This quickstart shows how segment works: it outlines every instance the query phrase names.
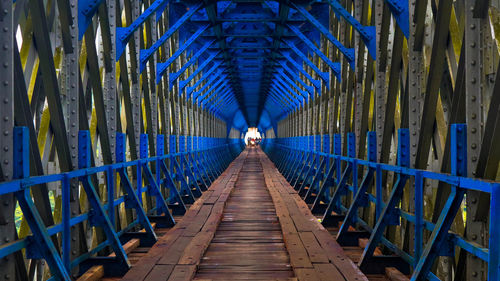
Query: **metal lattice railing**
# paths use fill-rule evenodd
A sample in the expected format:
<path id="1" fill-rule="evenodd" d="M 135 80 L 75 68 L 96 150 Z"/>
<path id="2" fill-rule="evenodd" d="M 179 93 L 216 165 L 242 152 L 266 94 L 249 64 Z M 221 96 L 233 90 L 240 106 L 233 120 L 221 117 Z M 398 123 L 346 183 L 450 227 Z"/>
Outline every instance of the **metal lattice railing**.
<path id="1" fill-rule="evenodd" d="M 125 162 L 125 134 L 117 134 L 116 154 L 118 163 L 90 168 L 90 132 L 80 130 L 78 157 L 79 169 L 64 173 L 34 177 L 30 177 L 29 148 L 29 130 L 25 127 L 16 127 L 14 131 L 14 180 L 0 184 L 0 195 L 14 194 L 32 233 L 26 237 L 0 246 L 0 259 L 24 249 L 28 259 L 45 259 L 50 269 L 52 280 L 70 280 L 72 269 L 79 267 L 80 272 L 84 272 L 95 264 L 100 264 L 106 259 L 104 269 L 108 275 L 121 276 L 130 268 L 130 263 L 122 245 L 132 238 L 139 238 L 141 246 L 151 246 L 158 240 L 151 224 L 153 221 L 159 228 L 172 227 L 175 223 L 173 214 L 184 214 L 186 210 L 185 204 L 194 202 L 195 198 L 200 196 L 242 150 L 241 139 L 229 139 L 197 137 L 183 137 L 179 140 L 189 139 L 190 146 L 187 150 L 165 154 L 163 150 L 164 140 L 162 135 L 158 135 L 157 140 L 158 147 L 157 156 L 148 157 L 148 138 L 146 134 L 141 135 L 140 150 L 140 159 Z M 60 184 L 62 195 L 62 221 L 49 227 L 45 226 L 33 201 L 32 189 L 40 185 L 53 183 Z M 83 223 L 103 230 L 105 239 L 78 257 L 71 259 L 71 252 L 74 247 L 70 229 L 77 227 Z M 86 198 L 90 207 L 87 212 L 75 215 L 70 208 L 70 203 L 75 197 L 71 188 L 72 184 L 81 185 L 86 196 L 78 195 Z M 136 210 L 133 221 L 121 227 L 117 219 L 115 209 L 121 206 L 126 209 Z M 100 196 L 92 178 L 104 173 L 106 180 L 104 191 L 105 196 Z M 96 258 L 97 254 L 109 247 L 115 255 L 111 258 Z M 152 199 L 152 205 L 147 204 L 144 199 L 147 193 Z M 133 184 L 128 175 L 136 172 L 136 179 Z M 61 239 L 61 248 L 53 242 Z M 144 232 L 133 232 L 138 229 L 144 229 Z"/>
<path id="2" fill-rule="evenodd" d="M 398 267 L 403 272 L 410 274 L 409 266 L 413 267 L 412 280 L 440 280 L 431 270 L 436 258 L 440 256 L 454 256 L 455 249 L 463 249 L 488 264 L 488 280 L 497 280 L 499 276 L 500 258 L 499 254 L 500 236 L 498 226 L 500 220 L 497 203 L 500 195 L 500 183 L 476 179 L 467 178 L 466 126 L 462 124 L 454 124 L 451 131 L 451 174 L 447 174 L 409 168 L 409 146 L 408 129 L 398 129 L 398 140 L 397 165 L 379 163 L 376 159 L 377 152 L 376 135 L 369 131 L 367 143 L 368 159 L 364 160 L 355 157 L 355 134 L 348 134 L 348 156 L 343 156 L 340 152 L 340 135 L 335 135 L 334 146 L 335 154 L 323 153 L 316 144 L 321 143 L 321 136 L 281 138 L 264 140 L 263 146 L 280 171 L 311 206 L 312 211 L 323 214 L 322 223 L 326 226 L 334 226 L 342 222 L 336 238 L 341 245 L 350 246 L 357 245 L 359 237 L 369 237 L 369 241 L 358 264 L 364 272 L 379 273 L 385 265 Z M 466 192 L 472 190 L 490 194 L 492 204 L 489 211 L 489 229 L 488 246 L 484 247 L 466 238 L 462 234 L 450 232 L 450 228 L 457 215 L 461 215 Z M 423 186 L 425 181 L 437 181 L 450 186 L 451 191 L 446 199 L 446 203 L 436 221 L 430 221 L 424 218 Z M 414 225 L 415 244 L 413 249 L 405 249 L 399 246 L 395 240 L 388 237 L 385 231 L 388 227 L 400 225 L 403 220 Z M 413 189 L 415 195 L 413 199 L 415 208 L 413 213 L 402 210 L 400 206 L 405 189 Z M 383 192 L 383 177 L 388 173 L 392 173 L 396 179 L 387 196 Z M 374 249 L 382 244 L 392 256 L 374 256 Z M 363 215 L 362 209 L 375 208 L 375 219 Z M 323 142 L 328 147 L 328 136 L 323 136 Z M 355 227 L 364 231 L 351 231 L 349 227 Z"/>

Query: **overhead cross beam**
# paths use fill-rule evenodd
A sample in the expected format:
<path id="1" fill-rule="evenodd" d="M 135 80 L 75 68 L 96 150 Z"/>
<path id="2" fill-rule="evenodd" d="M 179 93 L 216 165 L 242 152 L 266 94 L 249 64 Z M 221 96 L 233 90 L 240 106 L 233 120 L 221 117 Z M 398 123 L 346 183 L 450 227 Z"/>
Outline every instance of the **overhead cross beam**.
<path id="1" fill-rule="evenodd" d="M 187 90 L 187 95 L 188 99 L 190 97 L 192 92 L 207 78 L 216 70 L 219 69 L 216 75 L 215 76 L 222 74 L 223 71 L 218 67 L 222 64 L 222 61 L 215 61 L 212 67 L 206 72 L 203 75 L 200 79 L 196 81 L 194 85 L 190 87 L 188 86 L 186 90 Z M 189 79 L 185 81 L 188 81 L 193 78 L 187 78 Z M 194 72 L 193 74 L 189 77 L 194 76 Z"/>
<path id="2" fill-rule="evenodd" d="M 293 60 L 288 52 L 282 52 L 282 56 L 286 58 L 295 68 L 296 69 L 308 79 L 316 88 L 319 91 L 321 87 L 321 82 L 318 80 L 313 79 L 310 74 L 305 71 L 295 60 Z M 327 88 L 329 88 L 329 84 L 326 84 Z"/>
<path id="3" fill-rule="evenodd" d="M 271 52 L 268 55 L 268 59 L 271 61 L 275 60 L 279 55 L 279 50 L 281 43 L 282 36 L 284 35 L 285 31 L 284 25 L 287 21 L 289 16 L 289 6 L 280 1 L 279 4 L 279 14 L 278 16 L 279 20 L 278 24 L 275 25 L 275 29 L 272 37 L 273 39 Z M 262 105 L 259 109 L 258 114 L 261 115 L 264 107 L 265 101 L 265 97 L 263 98 L 262 96 L 266 91 L 264 87 L 268 87 L 270 81 L 262 81 L 261 86 L 261 100 L 263 100 Z M 272 68 L 265 70 L 264 74 L 267 76 L 271 75 Z M 267 5 L 271 5 L 267 2 L 266 3 Z"/>
<path id="4" fill-rule="evenodd" d="M 200 56 L 216 41 L 214 40 L 210 40 L 212 41 L 207 41 L 200 49 L 196 51 L 194 55 L 191 57 L 189 61 L 182 66 L 180 70 L 174 73 L 170 73 L 169 77 L 169 84 L 171 90 L 173 86 L 173 85 L 177 79 L 181 74 L 185 72 L 188 67 L 195 63 Z M 183 93 L 179 90 L 179 94 Z"/>
<path id="5" fill-rule="evenodd" d="M 315 53 L 331 68 L 334 73 L 334 74 L 339 81 L 341 80 L 341 76 L 340 63 L 335 63 L 333 62 L 329 59 L 301 32 L 300 32 L 299 28 L 289 24 L 288 27 L 291 30 L 297 35 L 299 39 L 303 41 L 306 45 L 309 48 Z"/>
<path id="6" fill-rule="evenodd" d="M 329 73 L 327 72 L 323 72 L 313 63 L 299 50 L 291 40 L 285 40 L 284 42 L 301 58 L 304 62 L 316 72 L 325 83 L 329 88 Z M 340 81 L 340 74 L 339 72 L 337 77 Z"/>
<path id="7" fill-rule="evenodd" d="M 291 70 L 286 64 L 284 61 L 279 61 L 279 63 L 283 68 L 286 71 L 296 80 L 312 95 L 314 95 L 314 91 L 315 87 L 307 85 L 302 79 L 300 79 L 299 75 Z"/>
<path id="8" fill-rule="evenodd" d="M 141 71 L 142 72 L 144 68 L 145 63 L 176 31 L 195 13 L 203 6 L 202 2 L 190 7 L 190 8 L 175 24 L 170 27 L 168 31 L 161 36 L 149 49 L 142 50 L 140 51 Z M 117 31 L 123 35 L 117 36 L 117 49 L 116 53 L 117 55 L 116 60 L 119 60 L 122 54 L 129 39 L 127 35 L 131 29 L 133 34 L 133 32 L 137 27 L 133 24 L 127 28 L 129 29 Z"/>
<path id="9" fill-rule="evenodd" d="M 202 34 L 205 30 L 209 28 L 209 27 L 208 23 L 199 28 L 184 44 L 177 49 L 177 50 L 166 62 L 162 63 L 157 63 L 157 72 L 156 81 L 157 85 L 160 82 L 163 75 L 171 64 Z M 143 60 L 142 51 L 141 54 L 141 58 L 140 69 L 141 73 L 145 67 L 147 60 L 147 59 Z"/>
<path id="10" fill-rule="evenodd" d="M 200 65 L 197 68 L 186 80 L 180 80 L 179 83 L 179 92 L 182 92 L 189 82 L 197 76 L 212 60 L 216 58 L 216 56 L 221 52 L 219 51 L 214 51 L 216 52 L 211 52 L 209 57 Z M 214 68 L 217 68 L 221 63 L 220 61 L 218 64 L 214 62 L 214 65 L 218 65 Z"/>
<path id="11" fill-rule="evenodd" d="M 376 61 L 376 33 L 375 26 L 364 26 L 349 13 L 337 0 L 325 0 L 332 8 L 337 15 L 342 17 L 360 34 L 361 38 L 367 47 L 370 55 Z"/>
<path id="12" fill-rule="evenodd" d="M 325 27 L 316 19 L 303 7 L 294 3 L 295 2 L 290 2 L 290 5 L 300 13 L 334 45 L 346 58 L 350 65 L 353 71 L 355 68 L 355 53 L 354 48 L 347 48 L 332 35 L 326 27 Z"/>
<path id="13" fill-rule="evenodd" d="M 158 11 L 162 11 L 167 4 L 168 4 L 169 0 L 157 0 L 147 8 L 130 26 L 126 27 L 116 27 L 116 60 L 117 62 L 123 53 L 128 42 L 133 34 L 154 12 Z M 179 26 L 174 25 L 172 33 L 176 31 L 184 22 L 179 21 Z M 189 11 L 185 15 L 187 15 L 186 20 L 189 19 Z"/>
<path id="14" fill-rule="evenodd" d="M 203 0 L 207 5 L 205 8 L 209 21 L 213 26 L 213 30 L 219 43 L 219 48 L 222 52 L 224 61 L 226 62 L 226 67 L 228 68 L 231 79 L 233 84 L 233 88 L 237 89 L 242 87 L 238 87 L 238 79 L 234 74 L 236 71 L 234 67 L 230 62 L 231 58 L 227 50 L 226 42 L 220 21 L 217 20 L 217 2 L 210 2 L 207 0 Z M 246 118 L 248 121 L 248 119 L 242 98 L 242 96 L 238 96 L 238 102 L 242 111 Z M 227 9 L 230 5 L 225 8 Z"/>

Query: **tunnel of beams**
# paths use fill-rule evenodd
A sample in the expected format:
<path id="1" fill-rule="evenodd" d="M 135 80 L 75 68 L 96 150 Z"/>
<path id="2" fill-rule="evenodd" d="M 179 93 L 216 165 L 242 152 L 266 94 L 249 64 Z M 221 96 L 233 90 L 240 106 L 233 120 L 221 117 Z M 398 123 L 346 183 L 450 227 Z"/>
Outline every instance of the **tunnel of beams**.
<path id="1" fill-rule="evenodd" d="M 162 78 L 167 80 L 170 87 L 179 87 L 179 94 L 185 93 L 188 100 L 206 107 L 218 117 L 226 121 L 228 131 L 233 128 L 243 133 L 250 127 L 257 127 L 261 133 L 271 129 L 276 132 L 278 122 L 290 112 L 320 95 L 322 85 L 329 87 L 331 79 L 340 79 L 340 63 L 331 61 L 328 57 L 328 51 L 324 50 L 320 41 L 322 32 L 328 32 L 329 20 L 329 3 L 296 2 L 283 5 L 276 1 L 249 2 L 245 1 L 215 1 L 208 5 L 195 2 L 182 1 L 182 3 L 170 3 L 169 18 L 170 26 L 180 25 L 179 32 L 179 50 L 183 50 L 189 58 L 186 66 L 197 64 L 194 72 L 184 80 L 179 79 L 186 67 L 175 73 L 168 73 L 168 68 L 173 61 L 172 57 L 166 62 L 157 64 L 157 83 Z M 339 47 L 351 56 L 348 61 L 353 61 L 353 49 L 346 49 Z M 194 81 L 194 77 L 200 77 L 196 81 L 189 86 L 189 82 Z M 155 13 L 166 12 L 160 7 Z M 313 56 L 322 60 L 313 62 Z"/>

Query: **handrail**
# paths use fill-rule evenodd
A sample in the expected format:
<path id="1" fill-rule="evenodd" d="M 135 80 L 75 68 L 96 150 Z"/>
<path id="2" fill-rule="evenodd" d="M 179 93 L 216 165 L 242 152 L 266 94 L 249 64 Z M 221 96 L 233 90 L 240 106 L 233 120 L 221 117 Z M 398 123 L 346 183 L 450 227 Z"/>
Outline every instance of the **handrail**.
<path id="1" fill-rule="evenodd" d="M 143 134 L 140 139 L 141 155 L 140 159 L 95 167 L 90 167 L 90 135 L 88 131 L 79 131 L 78 170 L 48 175 L 29 177 L 29 133 L 26 127 L 14 127 L 15 149 L 14 158 L 16 179 L 0 183 L 0 195 L 12 194 L 16 197 L 32 234 L 25 237 L 0 246 L 0 259 L 26 248 L 26 258 L 31 259 L 45 259 L 51 271 L 52 279 L 69 280 L 74 267 L 79 266 L 81 273 L 97 262 L 93 260 L 97 253 L 110 246 L 116 257 L 101 262 L 105 268 L 112 267 L 116 274 L 124 274 L 130 266 L 127 255 L 122 246 L 122 236 L 127 233 L 124 241 L 136 235 L 132 231 L 139 225 L 146 231 L 137 236 L 143 246 L 153 245 L 157 238 L 150 222 L 155 221 L 158 227 L 169 227 L 176 223 L 166 203 L 180 203 L 184 206 L 182 199 L 179 195 L 183 190 L 178 190 L 176 182 L 180 180 L 197 186 L 196 179 L 206 177 L 206 171 L 212 175 L 218 175 L 243 149 L 241 142 L 223 138 L 179 136 L 183 143 L 187 139 L 190 150 L 181 149 L 177 152 L 163 154 L 163 149 L 156 150 L 162 155 L 148 157 L 147 134 Z M 45 227 L 31 196 L 31 188 L 37 185 L 60 181 L 62 196 L 62 219 L 60 223 Z M 84 253 L 76 258 L 70 259 L 71 244 L 70 229 L 76 225 L 86 221 L 91 225 L 102 228 L 106 239 Z M 81 185 L 89 202 L 89 211 L 72 217 L 69 207 L 72 189 L 71 185 Z M 136 218 L 118 232 L 115 228 L 114 207 L 124 204 L 126 209 L 136 209 Z M 107 202 L 98 195 L 90 177 L 104 172 L 106 179 Z M 117 133 L 117 159 L 125 159 L 125 134 Z M 142 203 L 142 194 L 147 194 L 156 198 L 156 206 L 148 209 Z M 62 252 L 58 250 L 51 237 L 61 233 Z M 137 169 L 136 186 L 135 188 L 129 178 L 129 168 Z M 160 146 L 164 146 L 164 135 L 159 135 L 156 142 Z M 123 195 L 114 197 L 115 188 L 123 189 Z M 188 180 L 187 169 L 197 171 Z M 168 191 L 167 199 L 160 191 L 160 187 Z M 120 177 L 120 185 L 115 187 L 117 181 L 115 177 Z M 179 159 L 182 165 L 172 168 Z M 213 179 L 204 179 L 210 184 Z M 202 166 L 204 171 L 197 170 Z M 153 172 L 150 167 L 156 167 Z"/>
<path id="2" fill-rule="evenodd" d="M 375 248 L 378 244 L 383 244 L 414 268 L 412 280 L 421 279 L 439 280 L 430 270 L 434 259 L 441 255 L 451 255 L 457 246 L 489 264 L 488 273 L 488 280 L 499 280 L 500 216 L 500 183 L 488 180 L 466 177 L 466 149 L 465 124 L 453 124 L 451 133 L 452 157 L 452 173 L 443 173 L 411 168 L 399 161 L 394 165 L 340 155 L 340 141 L 336 142 L 335 149 L 338 154 L 325 153 L 329 148 L 323 147 L 323 151 L 318 151 L 319 145 L 314 150 L 308 143 L 314 142 L 314 137 L 299 137 L 264 139 L 262 143 L 263 148 L 290 182 L 307 181 L 310 189 L 314 189 L 329 204 L 323 218 L 323 224 L 330 217 L 332 209 L 342 217 L 343 224 L 337 236 L 338 242 L 343 244 L 349 225 L 356 225 L 370 233 L 370 239 L 359 265 L 363 271 L 371 260 L 376 258 L 370 250 Z M 449 228 L 463 200 L 465 193 L 470 190 L 480 191 L 491 194 L 489 247 L 468 240 L 460 234 L 449 232 Z M 425 219 L 423 215 L 423 184 L 427 180 L 439 181 L 451 185 L 451 192 L 438 220 L 434 222 Z M 409 252 L 399 248 L 384 235 L 384 226 L 400 224 L 402 218 L 415 226 L 415 247 Z M 400 202 L 404 188 L 414 188 L 415 196 L 413 200 L 415 207 L 415 213 L 400 210 L 395 202 Z M 395 180 L 389 200 L 382 200 L 382 176 L 383 172 L 393 172 Z M 358 216 L 358 209 L 368 206 L 367 204 L 374 204 L 376 212 L 376 223 L 372 226 Z M 409 140 L 405 136 L 407 129 L 399 129 L 398 159 L 407 156 L 407 147 Z M 323 185 L 328 185 L 327 190 L 320 189 L 319 180 L 308 178 L 307 170 L 314 171 L 313 175 L 322 179 Z M 349 205 L 345 205 L 339 196 L 347 196 L 352 195 Z M 368 154 L 376 152 L 376 145 L 371 146 L 369 138 L 368 143 Z M 433 233 L 429 238 L 424 240 L 423 229 Z M 369 192 L 371 185 L 375 185 L 375 194 Z M 364 175 L 357 175 L 358 170 L 364 171 Z M 327 134 L 322 142 L 329 141 Z M 335 172 L 335 166 L 343 168 Z M 351 138 L 355 139 L 353 133 L 349 133 Z M 329 196 L 328 188 L 334 195 Z M 352 177 L 352 184 L 347 182 Z M 329 161 L 327 166 L 323 161 Z M 371 180 L 375 176 L 376 180 Z"/>

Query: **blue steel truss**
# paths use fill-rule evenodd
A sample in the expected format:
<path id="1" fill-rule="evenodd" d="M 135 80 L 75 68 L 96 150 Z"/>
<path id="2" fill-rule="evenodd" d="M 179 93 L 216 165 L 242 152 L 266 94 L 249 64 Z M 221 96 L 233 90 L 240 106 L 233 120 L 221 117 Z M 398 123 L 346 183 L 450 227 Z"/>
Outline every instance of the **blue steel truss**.
<path id="1" fill-rule="evenodd" d="M 24 248 L 28 258 L 46 260 L 51 272 L 53 280 L 71 280 L 71 270 L 78 266 L 81 274 L 95 264 L 103 264 L 107 276 L 122 276 L 130 267 L 129 259 L 121 244 L 133 238 L 139 238 L 141 246 L 151 246 L 158 240 L 150 223 L 155 222 L 159 228 L 175 225 L 173 214 L 183 214 L 186 210 L 185 203 L 192 203 L 222 172 L 244 147 L 241 139 L 237 139 L 179 136 L 179 151 L 175 151 L 175 135 L 170 136 L 171 153 L 165 154 L 163 149 L 165 140 L 163 135 L 157 135 L 157 156 L 148 157 L 148 134 L 142 134 L 140 138 L 140 158 L 134 161 L 125 162 L 125 134 L 117 133 L 116 147 L 117 163 L 96 167 L 90 167 L 91 147 L 89 131 L 79 131 L 78 169 L 67 173 L 34 177 L 30 177 L 29 164 L 29 132 L 27 127 L 15 127 L 14 134 L 15 151 L 14 158 L 14 180 L 0 184 L 0 195 L 11 194 L 15 195 L 32 233 L 25 238 L 0 246 L 0 259 Z M 38 184 L 60 183 L 62 187 L 62 222 L 49 227 L 45 226 L 31 196 L 31 188 Z M 103 230 L 107 239 L 77 258 L 70 260 L 70 254 L 72 247 L 70 228 L 85 221 Z M 69 208 L 70 200 L 70 183 L 75 181 L 81 184 L 91 207 L 89 211 L 73 217 Z M 126 209 L 134 209 L 138 218 L 118 232 L 114 227 L 116 220 L 114 208 L 124 202 Z M 107 202 L 103 202 L 90 177 L 104 173 L 107 180 L 106 188 Z M 156 207 L 146 210 L 142 201 L 144 193 L 156 198 Z M 92 257 L 97 253 L 107 247 L 112 247 L 115 257 Z M 63 252 L 59 253 L 52 241 L 52 236 L 61 234 Z M 116 177 L 120 177 L 120 185 L 115 188 L 123 190 L 123 196 L 114 196 Z M 133 170 L 137 171 L 136 187 L 130 182 L 129 173 Z M 133 232 L 137 225 L 143 228 L 145 232 Z M 168 191 L 167 197 L 160 191 L 160 187 L 165 187 Z M 153 174 L 151 167 L 156 169 Z"/>
<path id="2" fill-rule="evenodd" d="M 164 62 L 158 63 L 156 80 L 158 84 L 175 59 L 188 50 L 194 51 L 194 55 L 188 63 L 167 78 L 168 84 L 171 88 L 177 81 L 179 76 L 191 65 L 199 61 L 202 66 L 186 80 L 178 81 L 181 91 L 200 72 L 207 73 L 204 69 L 217 55 L 224 61 L 217 66 L 227 70 L 237 103 L 229 112 L 235 112 L 239 109 L 243 111 L 248 125 L 257 126 L 263 110 L 271 111 L 266 101 L 269 93 L 269 84 L 274 71 L 268 71 L 284 65 L 279 61 L 284 58 L 297 70 L 313 83 L 316 88 L 320 90 L 320 82 L 314 79 L 303 70 L 302 62 L 313 69 L 329 89 L 330 81 L 329 73 L 323 72 L 307 58 L 310 51 L 318 55 L 330 68 L 337 79 L 341 80 L 340 64 L 333 62 L 315 46 L 319 44 L 319 34 L 323 35 L 344 55 L 353 71 L 355 67 L 355 58 L 354 49 L 345 47 L 328 31 L 329 21 L 326 7 L 330 6 L 338 17 L 344 18 L 359 34 L 373 59 L 376 59 L 376 39 L 374 26 L 363 26 L 336 0 L 324 1 L 301 2 L 291 1 L 287 2 L 269 1 L 260 2 L 234 1 L 217 1 L 213 4 L 200 1 L 176 1 L 171 3 L 180 14 L 171 11 L 170 20 L 170 27 L 150 48 L 140 51 L 140 72 L 145 69 L 146 64 L 176 31 L 182 31 L 179 39 L 182 43 L 177 51 Z M 133 33 L 154 14 L 157 21 L 169 3 L 169 0 L 156 0 L 129 26 L 116 28 L 116 61 L 122 56 Z M 81 39 L 102 1 L 81 0 L 78 5 L 79 34 Z M 408 0 L 387 0 L 388 5 L 397 23 L 408 39 L 409 33 Z M 204 58 L 203 53 L 211 49 L 208 60 Z M 224 116 L 228 121 L 234 116 Z M 300 80 L 292 75 L 291 80 Z M 295 55 L 290 57 L 290 49 Z M 188 96 L 193 92 L 188 90 Z M 250 65 L 261 66 L 256 68 Z"/>
<path id="3" fill-rule="evenodd" d="M 156 83 L 165 82 L 169 89 L 178 86 L 180 96 L 243 130 L 255 125 L 263 131 L 273 126 L 282 118 L 305 105 L 321 92 L 322 85 L 329 89 L 335 83 L 341 83 L 344 71 L 337 60 L 346 58 L 351 72 L 356 69 L 355 49 L 343 45 L 329 30 L 329 7 L 358 33 L 372 59 L 376 59 L 377 45 L 374 26 L 361 25 L 337 0 L 308 1 L 184 1 L 156 0 L 128 26 L 116 27 L 116 62 L 124 56 L 133 34 L 152 18 L 158 21 L 169 4 L 169 28 L 146 49 L 139 50 L 139 73 L 143 73 L 148 64 L 156 63 Z M 412 266 L 414 280 L 435 279 L 429 269 L 439 255 L 452 255 L 456 246 L 489 263 L 489 280 L 499 280 L 500 248 L 499 184 L 467 178 L 465 126 L 456 123 L 451 130 L 451 175 L 409 168 L 409 132 L 405 128 L 398 131 L 397 165 L 376 163 L 377 139 L 374 132 L 367 133 L 367 160 L 356 158 L 356 136 L 352 133 L 346 134 L 347 156 L 342 155 L 340 134 L 290 138 L 266 139 L 262 145 L 287 179 L 312 207 L 313 212 L 323 214 L 322 224 L 336 224 L 343 221 L 336 240 L 347 246 L 363 235 L 370 239 L 359 264 L 364 271 L 376 271 L 378 264 L 396 260 L 403 271 Z M 0 246 L 0 259 L 25 248 L 27 258 L 46 259 L 54 278 L 69 279 L 71 270 L 77 266 L 83 272 L 94 264 L 104 263 L 107 275 L 121 274 L 131 266 L 122 245 L 125 240 L 138 237 L 142 245 L 152 245 L 157 238 L 150 224 L 154 221 L 159 228 L 175 225 L 174 214 L 184 214 L 187 203 L 193 203 L 242 149 L 241 139 L 211 138 L 193 136 L 173 135 L 168 139 L 158 134 L 156 141 L 156 156 L 149 157 L 149 137 L 145 134 L 140 135 L 139 160 L 125 161 L 125 134 L 116 133 L 116 164 L 91 167 L 90 133 L 82 130 L 78 135 L 78 169 L 70 172 L 30 178 L 29 161 L 29 133 L 23 126 L 14 129 L 14 180 L 0 184 L 0 195 L 14 194 L 33 234 L 28 237 Z M 459 235 L 448 231 L 467 190 L 478 190 L 491 194 L 489 248 L 481 248 Z M 56 182 L 62 186 L 62 222 L 46 228 L 30 194 L 32 186 Z M 426 178 L 452 185 L 452 190 L 438 220 L 432 223 L 423 219 L 423 183 Z M 103 230 L 106 240 L 75 259 L 70 258 L 71 245 L 70 228 L 84 221 Z M 397 247 L 384 236 L 386 227 L 399 224 L 403 219 L 415 225 L 415 248 L 412 255 Z M 90 28 L 103 0 L 79 0 L 78 5 L 78 34 L 80 40 Z M 410 37 L 408 0 L 385 0 L 397 24 L 405 36 Z M 81 184 L 92 210 L 72 217 L 70 210 L 70 186 L 74 183 Z M 114 208 L 122 203 L 137 214 L 137 219 L 121 231 L 116 231 Z M 415 214 L 407 213 L 398 208 L 403 189 L 410 187 L 415 189 Z M 388 200 L 382 200 L 382 173 L 393 172 L 397 177 Z M 376 223 L 372 226 L 358 217 L 358 211 L 371 204 L 375 205 Z M 106 202 L 98 195 L 91 177 L 103 173 L 106 179 Z M 322 34 L 343 56 L 334 58 L 318 48 Z M 373 256 L 375 248 L 382 244 L 398 256 L 384 259 Z M 104 261 L 92 257 L 107 246 L 113 249 L 115 256 Z M 155 198 L 156 207 L 145 211 L 143 207 L 143 193 Z M 162 49 L 177 34 L 179 47 L 165 55 Z M 60 253 L 51 240 L 55 234 L 62 236 L 62 248 Z M 189 59 L 174 71 L 171 66 L 183 56 Z M 115 197 L 117 177 L 124 195 Z M 318 56 L 327 68 L 310 61 L 313 55 Z M 431 232 L 430 240 L 424 245 L 423 230 Z M 135 184 L 129 177 L 129 171 L 136 171 Z M 137 225 L 144 229 L 142 233 L 131 233 Z M 164 152 L 165 142 L 169 143 L 170 151 Z M 334 154 L 327 154 L 332 142 Z M 188 74 L 188 69 L 195 64 L 196 69 Z M 350 227 L 361 229 L 353 232 Z"/>
<path id="4" fill-rule="evenodd" d="M 316 93 L 320 94 L 321 83 L 304 70 L 304 64 L 314 70 L 326 87 L 330 88 L 330 73 L 321 71 L 307 56 L 315 53 L 328 65 L 336 78 L 341 81 L 340 63 L 332 62 L 318 47 L 320 34 L 324 35 L 347 59 L 352 69 L 355 68 L 354 50 L 345 47 L 324 27 L 329 25 L 327 9 L 328 4 L 335 8 L 337 13 L 347 19 L 360 33 L 365 41 L 372 56 L 373 36 L 371 28 L 361 26 L 336 2 L 290 3 L 270 1 L 260 2 L 218 1 L 214 4 L 195 1 L 189 3 L 176 1 L 169 4 L 174 6 L 170 13 L 170 28 L 149 48 L 140 51 L 140 73 L 144 70 L 148 62 L 153 63 L 152 57 L 178 30 L 180 43 L 178 50 L 164 61 L 157 64 L 156 82 L 159 83 L 164 77 L 171 89 L 178 82 L 181 95 L 186 90 L 187 97 L 200 104 L 207 104 L 213 108 L 218 108 L 205 100 L 222 102 L 225 100 L 211 96 L 226 94 L 208 91 L 221 90 L 214 84 L 218 82 L 217 76 L 223 75 L 232 91 L 229 95 L 234 97 L 237 103 L 225 104 L 233 108 L 226 108 L 221 114 L 224 119 L 231 121 L 232 115 L 240 109 L 243 113 L 248 126 L 259 126 L 263 111 L 277 111 L 265 101 L 272 95 L 270 88 L 275 78 L 281 86 L 273 90 L 278 96 L 287 95 L 291 98 L 281 99 L 287 106 L 280 106 L 278 116 L 283 116 L 286 108 L 295 108 L 304 102 L 296 98 L 297 92 L 290 93 L 290 86 L 307 100 Z M 158 20 L 168 4 L 169 0 L 157 0 L 127 27 L 118 27 L 116 33 L 117 61 L 123 54 L 133 33 L 154 14 Z M 79 2 L 82 21 L 79 25 L 81 33 L 86 29 L 99 3 L 83 0 Z M 193 53 L 188 62 L 175 72 L 168 73 L 171 65 L 180 55 Z M 198 63 L 199 67 L 184 80 L 177 79 L 192 65 Z M 316 87 L 316 92 L 299 77 L 295 72 L 299 72 Z M 395 3 L 392 7 L 399 12 L 401 4 Z M 265 124 L 270 124 L 269 120 L 262 120 Z M 299 89 L 296 83 L 307 90 Z M 201 93 L 208 89 L 207 96 Z M 194 80 L 194 86 L 187 85 Z"/>
<path id="5" fill-rule="evenodd" d="M 377 149 L 375 132 L 368 132 L 367 137 L 368 151 L 366 160 L 356 158 L 355 143 L 356 139 L 354 133 L 347 134 L 347 157 L 341 154 L 341 135 L 334 135 L 334 154 L 328 154 L 330 141 L 328 135 L 267 139 L 263 139 L 263 147 L 280 171 L 305 200 L 312 205 L 312 213 L 323 214 L 322 224 L 326 226 L 337 225 L 342 222 L 336 238 L 341 245 L 353 246 L 358 244 L 358 238 L 365 237 L 369 239 L 358 265 L 365 273 L 380 273 L 387 266 L 394 266 L 407 275 L 412 267 L 411 280 L 439 280 L 430 270 L 438 256 L 454 256 L 455 248 L 459 248 L 488 263 L 488 280 L 499 280 L 500 276 L 500 221 L 499 210 L 500 183 L 466 177 L 467 173 L 466 126 L 462 124 L 452 124 L 451 129 L 451 174 L 447 174 L 409 168 L 409 129 L 399 129 L 398 136 L 397 165 L 377 163 Z M 489 194 L 491 199 L 489 228 L 489 247 L 482 247 L 459 234 L 450 232 L 450 227 L 460 209 L 465 193 L 470 190 L 482 191 Z M 451 191 L 436 222 L 423 219 L 423 180 L 434 180 L 451 185 Z M 385 230 L 388 226 L 401 224 L 402 219 L 414 225 L 415 239 L 413 254 L 400 248 L 385 236 Z M 399 206 L 405 188 L 415 189 L 415 212 L 411 213 L 401 210 Z M 383 173 L 394 173 L 396 179 L 388 198 L 384 200 L 382 183 Z M 358 217 L 359 209 L 371 206 L 375 207 L 376 220 L 374 224 L 370 224 Z M 385 246 L 393 255 L 376 256 L 373 251 L 380 245 Z M 424 242 L 424 231 L 428 231 L 431 236 Z M 358 176 L 359 171 L 364 174 Z"/>

